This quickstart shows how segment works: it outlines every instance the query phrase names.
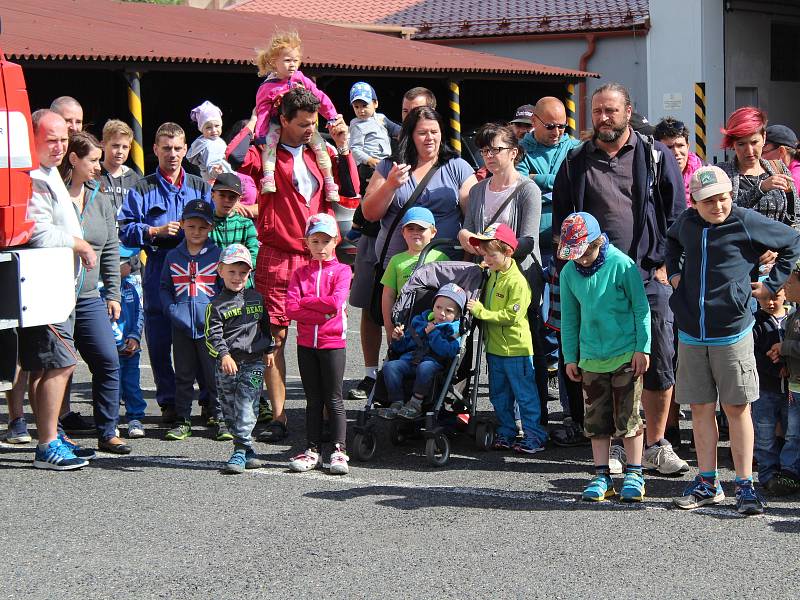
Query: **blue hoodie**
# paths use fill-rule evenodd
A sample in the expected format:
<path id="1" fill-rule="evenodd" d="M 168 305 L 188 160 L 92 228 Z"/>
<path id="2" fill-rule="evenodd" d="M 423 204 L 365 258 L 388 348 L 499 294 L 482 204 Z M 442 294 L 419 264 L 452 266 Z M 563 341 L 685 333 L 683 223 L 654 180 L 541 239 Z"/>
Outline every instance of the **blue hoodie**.
<path id="1" fill-rule="evenodd" d="M 402 338 L 391 343 L 391 350 L 399 354 L 401 360 L 414 360 L 415 358 L 430 357 L 442 362 L 457 355 L 460 347 L 459 336 L 460 320 L 445 322 L 437 324 L 430 334 L 426 334 L 424 330 L 432 322 L 432 311 L 428 310 L 413 317 L 410 327 L 405 332 Z M 411 333 L 412 328 L 424 343 L 424 347 L 420 348 Z"/>
<path id="2" fill-rule="evenodd" d="M 517 170 L 524 176 L 529 177 L 533 174 L 532 180 L 536 183 L 543 193 L 551 192 L 560 166 L 569 151 L 573 148 L 581 144 L 581 142 L 565 133 L 556 145 L 550 146 L 539 143 L 535 138 L 532 131 L 523 137 L 521 144 L 526 154 L 517 166 Z"/>
<path id="3" fill-rule="evenodd" d="M 190 255 L 184 238 L 178 246 L 167 253 L 161 273 L 159 294 L 164 313 L 171 321 L 174 329 L 193 339 L 200 339 L 204 338 L 206 307 L 220 289 L 217 267 L 221 251 L 210 239 L 195 256 Z"/>

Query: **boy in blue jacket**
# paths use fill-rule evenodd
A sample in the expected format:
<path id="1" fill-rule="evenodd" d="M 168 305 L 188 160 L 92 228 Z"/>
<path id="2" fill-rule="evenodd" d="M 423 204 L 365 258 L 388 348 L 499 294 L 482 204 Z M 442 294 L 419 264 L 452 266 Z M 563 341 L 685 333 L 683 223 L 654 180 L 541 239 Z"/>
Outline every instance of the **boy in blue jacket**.
<path id="1" fill-rule="evenodd" d="M 773 297 L 786 281 L 800 253 L 800 233 L 753 210 L 732 206 L 730 179 L 720 168 L 710 166 L 697 169 L 690 182 L 691 205 L 668 230 L 666 267 L 670 283 L 675 290 L 670 300 L 678 331 L 678 362 L 675 403 L 691 405 L 699 474 L 680 496 L 672 500 L 679 508 L 688 509 L 721 502 L 725 496 L 718 479 L 716 450 L 718 437 L 715 415 L 717 399 L 728 418 L 732 453 L 736 473 L 735 488 L 737 512 L 747 515 L 764 513 L 764 504 L 753 488 L 752 465 L 754 433 L 749 404 L 759 398 L 759 386 L 754 353 L 753 333 L 754 317 L 750 307 L 750 296 L 762 301 Z M 759 259 L 768 249 L 777 252 L 776 263 L 763 283 L 757 280 Z"/>
<path id="2" fill-rule="evenodd" d="M 197 372 L 202 372 L 208 392 L 208 409 L 210 416 L 210 423 L 216 426 L 215 438 L 219 441 L 227 441 L 233 439 L 223 420 L 221 408 L 216 391 L 214 364 L 208 353 L 204 336 L 206 307 L 218 290 L 217 268 L 221 250 L 208 238 L 214 222 L 213 210 L 210 204 L 201 200 L 195 200 L 188 203 L 182 212 L 181 225 L 185 239 L 167 253 L 161 275 L 160 286 L 161 304 L 172 325 L 173 357 L 175 375 L 176 397 L 175 404 L 176 420 L 172 428 L 165 435 L 166 440 L 184 440 L 192 434 L 190 420 L 193 395 L 193 386 Z"/>
<path id="3" fill-rule="evenodd" d="M 413 317 L 410 330 L 406 331 L 403 325 L 396 326 L 392 332 L 391 350 L 401 356 L 397 359 L 385 361 L 382 372 L 390 403 L 389 408 L 379 410 L 379 415 L 391 420 L 398 416 L 407 419 L 414 419 L 421 415 L 423 400 L 430 394 L 434 378 L 459 351 L 460 321 L 467 299 L 465 290 L 454 283 L 447 283 L 439 289 L 434 299 L 433 308 Z M 415 376 L 412 397 L 405 402 L 403 380 Z"/>

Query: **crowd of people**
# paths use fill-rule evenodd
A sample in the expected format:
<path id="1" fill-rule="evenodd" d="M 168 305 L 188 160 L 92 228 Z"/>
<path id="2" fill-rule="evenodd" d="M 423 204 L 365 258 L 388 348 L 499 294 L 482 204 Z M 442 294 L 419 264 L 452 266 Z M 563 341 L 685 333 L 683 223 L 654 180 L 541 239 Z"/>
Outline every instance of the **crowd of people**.
<path id="1" fill-rule="evenodd" d="M 287 436 L 285 347 L 290 323 L 297 322 L 298 365 L 306 398 L 306 448 L 288 463 L 297 472 L 321 467 L 324 422 L 331 432 L 330 473 L 349 472 L 343 389 L 349 305 L 361 310 L 360 337 L 365 373 L 348 398 L 365 400 L 376 383 L 384 342 L 394 356 L 382 365 L 391 400 L 379 413 L 385 420 L 418 418 L 442 363 L 458 352 L 459 322 L 469 312 L 485 330 L 490 395 L 498 424 L 493 449 L 532 455 L 548 445 L 591 446 L 595 473 L 583 491 L 583 500 L 602 501 L 617 495 L 611 475 L 625 473 L 619 497 L 631 503 L 644 499 L 646 471 L 678 476 L 690 470 L 673 448 L 680 443 L 679 406 L 690 405 L 699 473 L 674 503 L 686 510 L 723 501 L 716 451 L 721 428 L 730 435 L 738 512 L 759 515 L 765 504 L 753 481 L 754 451 L 760 488 L 773 496 L 800 493 L 800 321 L 783 305 L 800 300 L 800 255 L 797 136 L 785 125 L 768 125 L 766 114 L 755 106 L 736 110 L 721 130 L 733 160 L 709 167 L 690 151 L 687 125 L 669 116 L 652 126 L 633 112 L 628 90 L 617 84 L 604 84 L 591 95 L 591 129 L 577 139 L 567 133 L 565 105 L 553 96 L 519 108 L 509 123 L 490 122 L 479 128 L 474 141 L 485 164 L 477 171 L 444 143 L 446 128 L 432 91 L 416 86 L 403 95 L 400 125 L 378 112 L 378 94 L 367 81 L 353 84 L 349 98 L 354 117 L 349 128 L 329 97 L 301 73 L 302 45 L 296 33 L 277 33 L 257 60 L 263 80 L 251 119 L 238 123 L 227 143 L 222 140 L 222 112 L 208 100 L 191 112 L 200 134 L 189 148 L 186 132 L 174 122 L 163 123 L 155 133 L 156 171 L 141 178 L 126 165 L 134 134 L 122 120 L 107 121 L 100 140 L 85 130 L 79 101 L 63 96 L 32 115 L 39 168 L 31 172 L 34 190 L 28 215 L 36 222 L 31 246 L 73 248 L 77 297 L 73 316 L 64 323 L 20 330 L 18 377 L 9 398 L 8 443 L 31 442 L 22 406 L 26 389 L 37 424 L 35 467 L 62 470 L 83 468 L 96 452 L 75 443 L 67 432 L 95 429 L 100 451 L 127 455 L 133 447 L 119 432 L 121 404 L 129 440 L 146 436 L 138 366 L 144 338 L 168 441 L 192 436 L 191 416 L 196 382 L 203 419 L 216 440 L 233 442 L 233 454 L 222 470 L 231 474 L 262 466 L 253 447 L 255 423 L 266 423 L 257 440 L 277 443 Z M 463 260 L 480 263 L 490 272 L 483 295 L 473 299 L 452 282 L 438 290 L 432 307 L 403 327 L 391 320 L 392 307 L 430 241 L 439 238 L 457 242 L 426 254 L 426 261 Z M 93 425 L 71 409 L 68 389 L 80 353 L 92 373 Z M 357 209 L 347 238 L 358 245 L 354 268 L 338 263 L 335 247 L 342 238 L 333 212 L 336 202 Z M 552 426 L 547 413 L 548 370 L 556 371 L 564 424 Z M 318 115 L 324 116 L 332 144 L 319 136 Z M 410 398 L 403 395 L 403 381 L 415 378 Z"/>

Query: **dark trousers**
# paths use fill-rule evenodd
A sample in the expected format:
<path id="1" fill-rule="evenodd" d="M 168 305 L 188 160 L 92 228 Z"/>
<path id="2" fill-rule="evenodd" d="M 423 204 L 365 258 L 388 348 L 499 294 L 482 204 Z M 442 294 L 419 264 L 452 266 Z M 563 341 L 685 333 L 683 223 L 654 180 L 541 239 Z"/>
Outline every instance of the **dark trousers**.
<path id="1" fill-rule="evenodd" d="M 584 420 L 584 407 L 582 387 L 580 383 L 572 381 L 567 375 L 565 369 L 565 365 L 562 354 L 560 351 L 558 362 L 559 373 L 563 376 L 561 380 L 565 383 L 571 417 L 574 422 L 583 426 Z M 561 347 L 561 336 L 559 331 L 558 336 L 559 347 Z"/>
<path id="2" fill-rule="evenodd" d="M 75 310 L 74 338 L 76 347 L 92 374 L 92 392 L 94 421 L 99 439 L 104 440 L 114 437 L 119 418 L 119 373 L 120 369 L 118 352 L 110 322 L 106 303 L 99 297 L 77 299 Z"/>
<path id="3" fill-rule="evenodd" d="M 146 340 L 149 359 L 156 388 L 156 400 L 160 407 L 175 406 L 175 373 L 173 369 L 171 356 L 172 340 L 172 326 L 170 320 L 161 312 L 145 312 L 144 332 Z"/>
<path id="4" fill-rule="evenodd" d="M 323 407 L 327 408 L 331 429 L 333 443 L 337 443 L 344 447 L 346 442 L 346 417 L 343 399 L 342 384 L 346 360 L 346 348 L 330 349 L 315 349 L 297 345 L 298 365 L 307 401 L 306 423 L 308 447 L 320 448 L 323 419 Z"/>
<path id="5" fill-rule="evenodd" d="M 547 331 L 539 307 L 532 307 L 528 312 L 528 317 L 533 345 L 533 360 L 537 390 L 539 397 L 541 413 L 540 418 L 540 424 L 545 428 L 549 422 L 547 405 L 549 400 L 548 385 L 548 357 L 552 349 L 547 339 Z"/>
<path id="6" fill-rule="evenodd" d="M 198 373 L 202 373 L 209 400 L 205 404 L 209 410 L 209 414 L 218 420 L 222 420 L 222 412 L 216 391 L 215 362 L 210 358 L 204 338 L 194 339 L 173 328 L 172 333 L 172 344 L 174 356 L 175 370 L 174 382 L 175 386 L 175 408 L 178 419 L 190 419 L 193 397 L 193 384 L 197 378 L 199 383 Z"/>

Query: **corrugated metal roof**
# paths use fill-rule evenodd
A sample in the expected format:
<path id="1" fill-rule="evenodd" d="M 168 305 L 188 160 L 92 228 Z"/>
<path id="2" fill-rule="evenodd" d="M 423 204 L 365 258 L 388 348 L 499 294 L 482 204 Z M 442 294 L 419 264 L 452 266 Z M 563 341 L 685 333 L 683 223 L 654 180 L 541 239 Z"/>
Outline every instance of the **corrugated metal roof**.
<path id="1" fill-rule="evenodd" d="M 342 1 L 322 4 L 314 0 L 242 0 L 227 8 L 236 11 L 265 12 L 292 14 L 304 18 L 332 22 L 346 22 L 399 25 L 419 28 L 414 39 L 438 39 L 495 36 L 526 35 L 647 28 L 649 19 L 649 4 L 648 0 L 430 0 L 373 0 L 369 2 Z"/>
<path id="2" fill-rule="evenodd" d="M 509 74 L 577 79 L 597 75 L 475 52 L 395 38 L 297 19 L 232 11 L 203 10 L 182 6 L 161 6 L 139 3 L 123 3 L 104 0 L 0 0 L 3 28 L 0 45 L 8 57 L 32 59 L 48 59 L 249 64 L 255 55 L 255 49 L 264 44 L 274 29 L 297 29 L 303 40 L 304 63 L 311 68 L 357 71 L 374 71 Z"/>

